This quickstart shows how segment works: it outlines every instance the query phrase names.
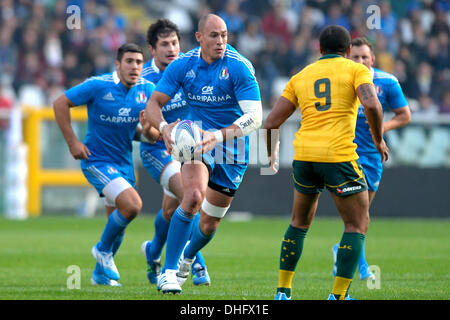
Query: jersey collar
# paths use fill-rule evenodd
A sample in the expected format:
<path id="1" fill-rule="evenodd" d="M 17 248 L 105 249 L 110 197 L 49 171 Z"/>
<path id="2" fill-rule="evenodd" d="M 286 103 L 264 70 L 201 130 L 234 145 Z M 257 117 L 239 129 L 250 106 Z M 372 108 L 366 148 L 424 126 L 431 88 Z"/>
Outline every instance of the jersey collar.
<path id="1" fill-rule="evenodd" d="M 341 55 L 337 54 L 327 54 L 325 55 L 324 55 L 317 60 L 320 60 L 334 58 L 338 57 L 342 57 Z"/>
<path id="2" fill-rule="evenodd" d="M 374 78 L 374 70 L 371 66 L 370 71 L 372 79 Z"/>
<path id="3" fill-rule="evenodd" d="M 116 85 L 120 83 L 120 79 L 117 74 L 117 71 L 114 71 L 112 75 L 114 82 Z"/>
<path id="4" fill-rule="evenodd" d="M 151 61 L 151 64 L 152 68 L 157 72 L 155 73 L 160 73 L 161 70 L 158 68 L 155 62 L 155 61 L 154 57 Z"/>
<path id="5" fill-rule="evenodd" d="M 125 87 L 121 82 L 119 77 L 118 76 L 117 71 L 114 71 L 112 74 L 113 80 L 115 84 L 116 85 L 117 85 L 127 92 L 128 90 L 129 89 Z"/>

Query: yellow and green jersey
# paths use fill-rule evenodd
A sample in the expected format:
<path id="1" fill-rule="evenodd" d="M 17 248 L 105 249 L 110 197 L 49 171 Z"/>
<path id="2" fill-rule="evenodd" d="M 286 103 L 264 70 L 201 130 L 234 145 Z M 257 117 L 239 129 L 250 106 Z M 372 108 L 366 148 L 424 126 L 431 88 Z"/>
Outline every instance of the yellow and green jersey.
<path id="1" fill-rule="evenodd" d="M 330 54 L 322 56 L 318 61 L 309 65 L 292 77 L 286 86 L 282 95 L 300 109 L 302 115 L 301 126 L 297 133 L 293 144 L 295 152 L 293 160 L 317 162 L 344 162 L 359 159 L 356 150 L 356 145 L 353 141 L 355 137 L 355 130 L 359 103 L 357 97 L 356 90 L 361 84 L 372 83 L 372 79 L 369 69 L 362 64 L 356 63 L 339 55 Z"/>

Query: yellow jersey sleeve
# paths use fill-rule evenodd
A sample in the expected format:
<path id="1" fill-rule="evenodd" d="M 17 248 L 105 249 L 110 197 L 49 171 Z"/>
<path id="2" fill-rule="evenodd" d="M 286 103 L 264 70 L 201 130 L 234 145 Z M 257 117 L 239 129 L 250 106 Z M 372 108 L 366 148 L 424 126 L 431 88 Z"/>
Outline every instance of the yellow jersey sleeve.
<path id="1" fill-rule="evenodd" d="M 292 103 L 293 103 L 296 108 L 299 106 L 299 102 L 297 96 L 295 92 L 294 86 L 293 84 L 294 78 L 291 78 L 287 84 L 281 96 L 287 99 Z"/>

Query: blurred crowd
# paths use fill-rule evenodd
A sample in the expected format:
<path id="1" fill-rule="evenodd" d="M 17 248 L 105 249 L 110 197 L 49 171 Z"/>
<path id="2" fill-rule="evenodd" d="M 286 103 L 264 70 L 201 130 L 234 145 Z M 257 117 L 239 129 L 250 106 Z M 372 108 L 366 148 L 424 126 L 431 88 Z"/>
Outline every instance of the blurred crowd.
<path id="1" fill-rule="evenodd" d="M 4 107 L 14 99 L 24 102 L 33 102 L 48 105 L 64 90 L 81 82 L 87 77 L 113 71 L 116 48 L 126 41 L 140 44 L 149 58 L 145 34 L 148 25 L 160 17 L 167 17 L 179 25 L 182 33 L 182 50 L 187 51 L 197 46 L 194 35 L 199 17 L 208 12 L 216 13 L 226 21 L 229 32 L 229 42 L 254 64 L 265 108 L 270 108 L 288 78 L 319 57 L 318 33 L 327 24 L 337 24 L 346 27 L 353 37 L 365 36 L 373 43 L 376 56 L 376 67 L 393 74 L 397 77 L 414 112 L 436 117 L 439 113 L 450 113 L 450 82 L 449 49 L 450 3 L 444 0 L 398 0 L 386 1 L 320 0 L 316 1 L 298 0 L 150 0 L 145 1 L 131 0 L 118 1 L 108 0 L 0 0 L 0 81 L 1 85 L 0 108 Z M 81 10 L 80 28 L 70 29 L 66 20 L 73 14 L 66 9 L 74 4 Z M 138 8 L 142 14 L 142 19 L 131 19 L 124 8 Z"/>

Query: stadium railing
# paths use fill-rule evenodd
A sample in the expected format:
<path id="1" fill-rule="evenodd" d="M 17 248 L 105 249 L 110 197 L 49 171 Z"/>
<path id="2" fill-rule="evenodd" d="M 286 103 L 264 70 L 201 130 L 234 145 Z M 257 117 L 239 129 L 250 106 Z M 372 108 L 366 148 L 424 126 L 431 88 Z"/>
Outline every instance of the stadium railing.
<path id="1" fill-rule="evenodd" d="M 23 126 L 24 136 L 24 141 L 28 146 L 28 213 L 31 217 L 40 215 L 41 211 L 42 188 L 47 185 L 58 186 L 87 186 L 88 183 L 81 171 L 73 169 L 44 169 L 42 165 L 42 125 L 44 121 L 55 121 L 53 108 L 47 107 L 36 109 L 38 108 L 24 106 L 22 109 L 24 122 Z M 87 121 L 87 108 L 71 109 L 71 117 L 72 121 Z"/>

